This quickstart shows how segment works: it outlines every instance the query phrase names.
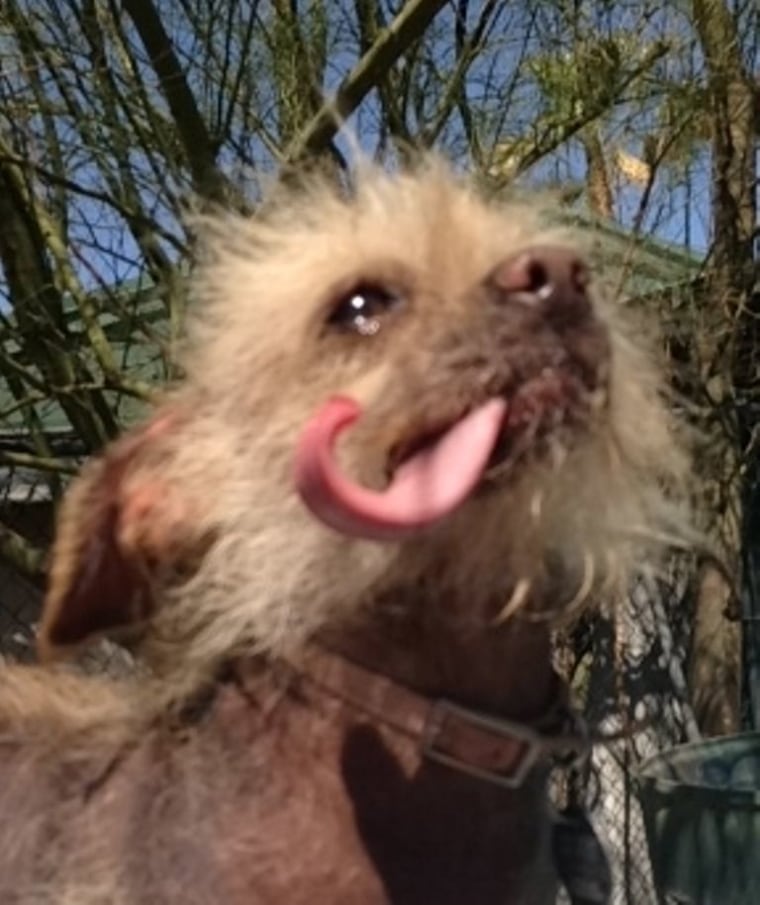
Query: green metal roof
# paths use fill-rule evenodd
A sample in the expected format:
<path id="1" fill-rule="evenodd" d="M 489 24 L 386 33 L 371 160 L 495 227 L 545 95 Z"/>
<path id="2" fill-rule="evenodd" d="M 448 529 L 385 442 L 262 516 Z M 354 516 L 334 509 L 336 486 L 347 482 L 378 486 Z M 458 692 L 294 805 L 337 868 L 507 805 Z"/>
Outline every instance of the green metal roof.
<path id="1" fill-rule="evenodd" d="M 119 289 L 120 296 L 130 301 L 108 308 L 105 296 L 101 304 L 100 323 L 110 343 L 113 354 L 124 371 L 134 379 L 150 384 L 159 385 L 167 379 L 166 361 L 160 347 L 161 341 L 168 341 L 166 310 L 153 289 L 134 282 Z M 22 435 L 26 432 L 26 420 L 4 377 L 0 374 L 0 440 Z M 60 405 L 52 398 L 33 403 L 33 409 L 50 435 L 67 435 L 70 431 L 70 425 Z M 120 418 L 127 422 L 138 418 L 145 405 L 133 397 L 106 389 L 104 394 Z M 64 303 L 64 309 L 71 335 L 76 338 L 84 332 L 74 304 Z M 18 345 L 12 337 L 1 344 L 4 351 L 13 355 L 18 361 Z M 85 359 L 92 358 L 92 371 L 97 374 L 100 370 L 84 341 Z M 144 335 L 146 326 L 157 339 L 153 340 Z M 37 374 L 36 366 L 31 366 L 31 374 Z"/>
<path id="2" fill-rule="evenodd" d="M 581 234 L 589 244 L 594 267 L 602 277 L 620 286 L 622 300 L 637 299 L 658 294 L 667 289 L 690 283 L 699 276 L 703 263 L 702 258 L 675 244 L 661 241 L 645 235 L 636 235 L 609 221 L 584 214 L 563 210 L 553 218 L 556 225 L 572 228 Z"/>

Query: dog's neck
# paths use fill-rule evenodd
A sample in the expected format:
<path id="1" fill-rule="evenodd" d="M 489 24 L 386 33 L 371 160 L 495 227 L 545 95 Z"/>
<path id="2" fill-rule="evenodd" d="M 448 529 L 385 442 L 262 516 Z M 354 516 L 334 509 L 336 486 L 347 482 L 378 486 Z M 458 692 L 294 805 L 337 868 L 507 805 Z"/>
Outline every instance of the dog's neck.
<path id="1" fill-rule="evenodd" d="M 556 679 L 552 667 L 550 634 L 546 623 L 514 618 L 504 625 L 465 629 L 445 620 L 415 616 L 389 618 L 378 611 L 354 624 L 324 631 L 318 641 L 328 649 L 360 665 L 430 697 L 445 697 L 459 704 L 515 720 L 530 721 L 544 714 L 556 697 Z"/>

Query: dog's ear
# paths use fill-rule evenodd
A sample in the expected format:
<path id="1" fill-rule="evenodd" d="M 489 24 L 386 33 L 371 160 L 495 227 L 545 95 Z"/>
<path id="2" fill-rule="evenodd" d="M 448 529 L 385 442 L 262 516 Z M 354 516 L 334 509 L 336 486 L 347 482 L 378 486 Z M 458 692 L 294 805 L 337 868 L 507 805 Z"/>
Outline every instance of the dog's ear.
<path id="1" fill-rule="evenodd" d="M 104 453 L 86 465 L 66 495 L 59 514 L 55 540 L 52 549 L 48 586 L 38 637 L 38 651 L 42 659 L 50 659 L 97 636 L 139 625 L 151 615 L 154 605 L 154 589 L 157 576 L 176 559 L 188 521 L 186 505 L 175 486 L 161 477 L 161 450 L 168 435 L 178 427 L 175 412 L 161 412 L 145 425 L 116 440 Z"/>

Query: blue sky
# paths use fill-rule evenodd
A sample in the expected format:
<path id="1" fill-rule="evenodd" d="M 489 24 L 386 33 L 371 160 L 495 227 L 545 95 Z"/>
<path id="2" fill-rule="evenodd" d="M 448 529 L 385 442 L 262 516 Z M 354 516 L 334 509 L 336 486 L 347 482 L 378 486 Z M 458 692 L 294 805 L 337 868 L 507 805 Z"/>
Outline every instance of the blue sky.
<path id="1" fill-rule="evenodd" d="M 532 5 L 508 4 L 500 5 L 489 49 L 471 69 L 466 89 L 469 98 L 486 103 L 491 124 L 502 118 L 501 135 L 510 139 L 525 133 L 542 102 L 535 85 L 528 82 L 500 108 L 498 98 L 518 65 L 527 62 L 540 48 L 559 59 L 573 51 L 573 40 L 557 10 L 561 4 L 547 2 Z M 641 27 L 648 0 L 608 3 L 598 1 L 578 7 L 585 10 L 583 24 L 589 34 L 629 42 L 631 54 L 665 36 L 676 49 L 657 70 L 654 77 L 675 81 L 699 70 L 701 64 L 681 3 L 651 5 L 654 12 Z M 711 215 L 709 150 L 705 146 L 695 151 L 687 168 L 677 177 L 673 170 L 664 171 L 657 181 L 642 227 L 644 232 L 702 253 L 708 247 Z M 105 206 L 79 198 L 70 232 L 79 275 L 85 285 L 113 284 L 135 277 L 137 254 L 133 240 L 120 218 Z M 637 101 L 616 107 L 603 123 L 603 135 L 610 149 L 640 155 L 643 134 L 657 126 L 658 100 L 656 78 L 648 81 L 649 98 L 643 105 Z M 530 186 L 583 185 L 585 165 L 580 143 L 571 140 L 522 178 Z M 177 8 L 173 6 L 173 37 L 188 69 L 190 80 L 199 98 L 209 97 L 213 75 L 199 67 L 202 57 L 197 39 L 190 39 Z M 327 66 L 325 90 L 332 91 L 357 59 L 350 20 L 335 20 L 333 34 L 336 49 Z M 452 5 L 443 11 L 432 27 L 432 61 L 444 71 L 454 64 Z M 370 95 L 350 123 L 365 148 L 372 151 L 376 142 L 379 107 L 376 95 Z M 68 177 L 102 190 L 103 181 L 85 147 L 80 142 L 80 149 L 67 156 Z M 618 181 L 616 193 L 617 219 L 624 227 L 633 225 L 641 198 L 641 188 Z M 148 208 L 156 207 L 157 218 L 166 226 L 172 225 L 173 214 L 166 206 L 165 186 L 146 179 L 142 192 Z M 454 115 L 440 143 L 456 155 L 463 147 L 460 121 Z M 261 142 L 247 134 L 244 141 L 259 163 L 269 157 Z M 262 105 L 272 100 L 264 79 L 253 79 Z M 75 138 L 76 122 L 58 126 L 64 139 Z M 147 169 L 136 148 L 129 151 L 132 162 L 141 170 Z M 234 169 L 235 153 L 225 147 L 221 158 Z M 4 67 L 3 78 L 24 82 L 23 67 L 9 76 Z M 747 47 L 748 62 L 757 69 L 757 47 Z M 78 46 L 82 40 L 74 25 L 70 31 L 71 46 Z M 471 25 L 483 3 L 470 3 Z M 110 140 L 104 122 L 96 122 L 95 127 L 102 130 L 106 144 Z M 32 0 L 26 0 L 29 9 L 42 9 Z M 56 91 L 48 79 L 47 89 L 54 98 Z M 543 10 L 531 18 L 528 7 Z M 251 63 L 254 68 L 267 65 L 260 60 Z M 45 22 L 41 27 L 54 29 L 54 22 Z M 53 31 L 50 40 L 60 40 L 60 35 Z M 37 144 L 38 159 L 45 156 Z M 10 128 L 20 124 L 9 119 Z M 4 38 L 0 50 L 9 46 Z M 338 11 L 339 4 L 327 8 Z"/>

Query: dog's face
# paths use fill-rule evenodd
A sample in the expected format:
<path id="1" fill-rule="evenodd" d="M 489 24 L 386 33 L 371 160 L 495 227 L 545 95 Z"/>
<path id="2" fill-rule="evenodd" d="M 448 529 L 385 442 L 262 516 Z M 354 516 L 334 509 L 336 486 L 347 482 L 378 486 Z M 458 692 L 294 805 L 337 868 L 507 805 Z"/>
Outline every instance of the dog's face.
<path id="1" fill-rule="evenodd" d="M 344 533 L 376 539 L 397 540 L 428 529 L 463 504 L 475 503 L 485 491 L 503 492 L 516 470 L 574 444 L 578 433 L 586 434 L 607 403 L 610 351 L 609 329 L 598 317 L 588 291 L 589 274 L 578 252 L 561 246 L 531 245 L 505 255 L 467 285 L 448 286 L 432 269 L 389 268 L 387 278 L 379 266 L 334 292 L 318 340 L 332 360 L 350 355 L 361 359 L 383 377 L 365 409 L 351 404 L 344 395 L 317 408 L 298 447 L 296 485 L 317 517 Z M 346 440 L 355 472 L 364 483 L 384 489 L 371 494 L 344 479 L 333 460 L 332 439 L 337 430 L 357 418 L 358 425 Z M 461 256 L 468 244 L 461 236 Z"/>
<path id="2" fill-rule="evenodd" d="M 255 221 L 230 220 L 212 225 L 209 258 L 198 279 L 197 313 L 187 355 L 188 379 L 147 430 L 126 439 L 83 479 L 64 512 L 43 639 L 51 648 L 149 613 L 164 639 L 205 637 L 204 647 L 221 650 L 255 639 L 267 646 L 292 643 L 341 613 L 414 589 L 415 606 L 453 595 L 466 596 L 477 619 L 493 619 L 524 578 L 537 583 L 552 561 L 572 570 L 582 561 L 601 561 L 624 546 L 618 528 L 650 528 L 662 511 L 658 481 L 675 477 L 681 466 L 653 369 L 597 294 L 583 252 L 563 238 L 547 236 L 527 207 L 490 206 L 435 165 L 423 172 L 395 177 L 370 174 L 350 199 L 321 187 Z M 105 585 L 139 585 L 138 595 L 105 616 L 91 589 Z M 110 564 L 94 568 L 83 537 L 108 533 Z M 72 612 L 74 629 L 55 632 Z M 91 515 L 108 509 L 110 522 Z"/>

